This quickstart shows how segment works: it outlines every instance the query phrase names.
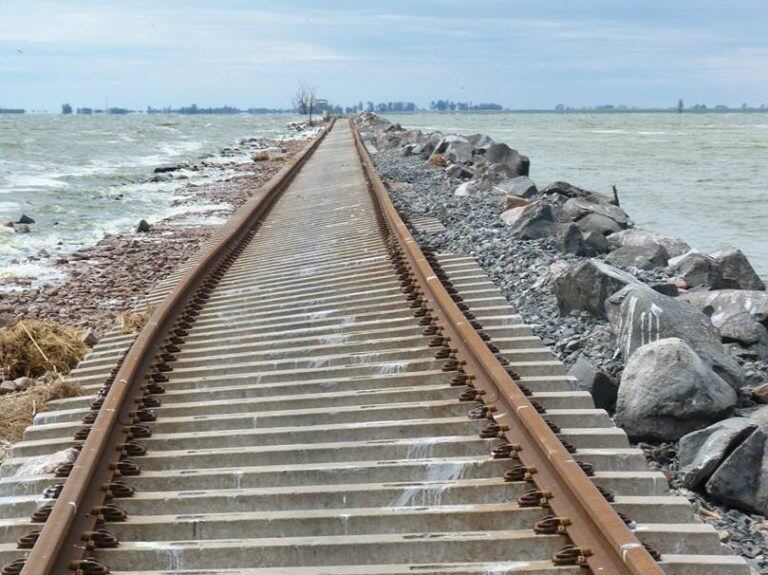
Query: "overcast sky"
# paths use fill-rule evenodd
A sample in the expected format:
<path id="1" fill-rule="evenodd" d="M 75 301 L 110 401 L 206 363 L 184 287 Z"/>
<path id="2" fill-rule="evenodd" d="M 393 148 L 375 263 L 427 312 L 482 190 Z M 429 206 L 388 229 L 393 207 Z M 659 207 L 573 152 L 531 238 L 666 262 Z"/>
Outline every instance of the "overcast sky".
<path id="1" fill-rule="evenodd" d="M 608 103 L 647 106 L 671 106 L 681 97 L 688 103 L 768 104 L 768 0 L 387 0 L 377 1 L 271 0 L 157 0 L 153 2 L 0 0 L 0 107 L 20 106 L 29 109 L 57 109 L 64 101 L 76 106 L 122 106 L 135 108 L 182 104 L 287 107 L 300 79 L 318 88 L 319 95 L 346 105 L 362 100 L 405 100 L 424 105 L 433 99 L 494 101 L 512 108 L 550 108 L 559 103 L 576 106 Z"/>

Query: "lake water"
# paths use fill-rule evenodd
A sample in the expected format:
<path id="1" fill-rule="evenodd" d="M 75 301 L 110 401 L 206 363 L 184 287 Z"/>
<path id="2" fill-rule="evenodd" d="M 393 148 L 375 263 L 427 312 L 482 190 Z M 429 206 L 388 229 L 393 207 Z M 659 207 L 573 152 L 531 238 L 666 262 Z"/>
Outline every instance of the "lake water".
<path id="1" fill-rule="evenodd" d="M 482 132 L 530 157 L 532 178 L 540 188 L 556 180 L 564 180 L 581 187 L 610 194 L 612 184 L 618 187 L 621 204 L 639 226 L 679 236 L 698 249 L 706 251 L 733 245 L 745 252 L 761 276 L 768 277 L 768 114 L 670 113 L 596 114 L 458 114 L 387 115 L 389 119 L 399 122 L 405 127 L 468 134 Z"/>
<path id="2" fill-rule="evenodd" d="M 36 221 L 30 234 L 9 233 L 7 229 L 0 229 L 0 291 L 3 277 L 41 277 L 52 271 L 48 259 L 30 261 L 26 259 L 45 249 L 53 257 L 95 243 L 106 234 L 130 231 L 143 218 L 151 222 L 184 210 L 202 211 L 216 206 L 172 206 L 174 201 L 190 194 L 185 185 L 226 177 L 227 173 L 216 169 L 184 172 L 188 178 L 162 183 L 146 183 L 153 169 L 163 164 L 194 160 L 250 137 L 276 138 L 289 135 L 285 125 L 295 118 L 282 115 L 252 116 L 248 115 L 226 116 L 137 115 L 123 116 L 0 115 L 0 218 L 17 218 L 26 213 Z"/>
<path id="3" fill-rule="evenodd" d="M 613 183 L 618 186 L 622 205 L 639 225 L 680 236 L 703 251 L 733 245 L 745 251 L 761 275 L 768 277 L 766 182 L 768 178 L 768 114 L 496 114 L 417 114 L 388 116 L 406 127 L 462 133 L 484 132 L 531 157 L 531 175 L 540 187 L 558 179 L 607 193 Z M 185 184 L 226 175 L 216 170 L 187 173 L 190 179 L 161 183 L 145 183 L 155 166 L 198 158 L 249 137 L 284 137 L 289 116 L 152 116 L 0 115 L 0 218 L 28 214 L 36 220 L 32 234 L 0 233 L 0 290 L 3 276 L 43 275 L 50 270 L 45 260 L 29 262 L 25 259 L 45 248 L 54 256 L 98 241 L 104 234 L 129 231 L 142 217 L 152 221 L 190 207 L 172 207 L 173 200 L 185 197 Z"/>

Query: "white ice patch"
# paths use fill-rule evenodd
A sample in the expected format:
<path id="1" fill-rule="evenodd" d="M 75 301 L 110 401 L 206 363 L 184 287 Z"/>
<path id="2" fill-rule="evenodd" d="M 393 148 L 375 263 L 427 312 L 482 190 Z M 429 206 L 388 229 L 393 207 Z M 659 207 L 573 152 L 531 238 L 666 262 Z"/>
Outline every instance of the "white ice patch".
<path id="1" fill-rule="evenodd" d="M 16 477 L 25 477 L 38 476 L 52 474 L 59 465 L 67 463 L 74 463 L 78 455 L 78 451 L 72 448 L 68 448 L 54 453 L 30 458 L 23 464 L 19 467 L 14 475 Z"/>
<path id="2" fill-rule="evenodd" d="M 402 372 L 403 372 L 409 363 L 406 361 L 398 361 L 396 362 L 391 362 L 384 364 L 380 366 L 376 373 L 378 375 L 391 375 Z"/>
<path id="3" fill-rule="evenodd" d="M 437 484 L 432 486 L 424 485 L 409 487 L 392 503 L 391 507 L 426 506 L 437 506 L 441 505 L 442 493 L 451 486 L 449 482 L 462 479 L 467 467 L 467 463 L 452 463 L 445 465 L 429 465 L 425 481 Z"/>

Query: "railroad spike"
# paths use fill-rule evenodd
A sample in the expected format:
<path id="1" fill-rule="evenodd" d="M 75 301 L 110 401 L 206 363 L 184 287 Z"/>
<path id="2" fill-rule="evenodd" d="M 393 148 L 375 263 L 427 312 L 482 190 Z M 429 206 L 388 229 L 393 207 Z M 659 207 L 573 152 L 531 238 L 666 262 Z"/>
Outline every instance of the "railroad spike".
<path id="1" fill-rule="evenodd" d="M 86 541 L 94 547 L 104 549 L 118 547 L 119 541 L 117 537 L 105 530 L 100 529 L 93 531 L 85 532 L 83 535 L 83 540 Z"/>
<path id="2" fill-rule="evenodd" d="M 566 527 L 571 526 L 571 521 L 566 517 L 560 517 L 553 515 L 549 515 L 535 523 L 533 529 L 536 534 L 550 535 L 559 534 L 564 534 L 566 531 Z"/>
<path id="3" fill-rule="evenodd" d="M 3 566 L 0 570 L 0 575 L 20 575 L 20 574 L 24 567 L 26 562 L 25 559 L 17 559 Z"/>
<path id="4" fill-rule="evenodd" d="M 106 564 L 93 558 L 88 558 L 77 561 L 72 567 L 76 575 L 109 575 L 111 572 L 109 566 Z"/>
<path id="5" fill-rule="evenodd" d="M 17 549 L 32 549 L 39 537 L 41 530 L 33 530 L 22 536 L 17 540 Z"/>
<path id="6" fill-rule="evenodd" d="M 591 556 L 593 552 L 588 548 L 583 548 L 570 544 L 563 547 L 552 555 L 552 561 L 555 566 L 567 566 L 571 565 L 584 566 L 587 564 L 587 558 Z"/>

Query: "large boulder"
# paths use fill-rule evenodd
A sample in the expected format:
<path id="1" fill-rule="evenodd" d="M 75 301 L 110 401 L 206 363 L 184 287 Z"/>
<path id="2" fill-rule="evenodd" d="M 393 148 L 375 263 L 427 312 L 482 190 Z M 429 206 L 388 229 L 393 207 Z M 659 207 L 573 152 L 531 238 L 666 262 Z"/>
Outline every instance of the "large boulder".
<path id="1" fill-rule="evenodd" d="M 528 157 L 524 156 L 504 143 L 494 143 L 488 147 L 485 154 L 488 164 L 501 164 L 508 167 L 510 171 L 510 175 L 529 175 L 530 161 Z"/>
<path id="2" fill-rule="evenodd" d="M 730 451 L 758 426 L 755 421 L 741 417 L 733 417 L 716 423 L 706 428 L 689 433 L 681 438 L 679 444 L 679 473 L 682 484 L 691 489 L 696 488 L 709 478 Z"/>
<path id="3" fill-rule="evenodd" d="M 730 453 L 705 484 L 706 492 L 731 506 L 764 514 L 768 514 L 768 450 L 765 443 L 768 438 L 768 431 L 764 425 L 759 425 Z"/>
<path id="4" fill-rule="evenodd" d="M 577 381 L 577 389 L 584 391 L 588 391 L 592 396 L 596 407 L 601 409 L 612 410 L 616 403 L 618 386 L 611 377 L 597 367 L 587 358 L 581 354 L 569 371 L 569 375 L 575 377 Z"/>
<path id="5" fill-rule="evenodd" d="M 512 233 L 524 239 L 538 239 L 551 236 L 557 232 L 558 228 L 554 215 L 550 206 L 539 202 L 535 202 L 526 206 L 510 209 L 502 213 L 500 217 L 509 228 Z"/>
<path id="6" fill-rule="evenodd" d="M 424 159 L 428 158 L 434 153 L 437 146 L 443 139 L 443 134 L 439 132 L 433 132 L 435 133 L 428 134 L 423 141 L 414 146 L 412 152 L 414 155 L 418 155 Z"/>
<path id="7" fill-rule="evenodd" d="M 566 253 L 571 253 L 575 255 L 585 255 L 585 249 L 583 236 L 577 225 L 573 224 L 562 224 L 558 229 L 554 239 L 556 250 Z"/>
<path id="8" fill-rule="evenodd" d="M 740 311 L 747 311 L 758 322 L 768 324 L 768 293 L 760 291 L 736 290 L 715 290 L 711 291 L 695 291 L 683 294 L 680 298 L 690 303 L 711 317 L 716 314 L 731 315 Z"/>
<path id="9" fill-rule="evenodd" d="M 516 196 L 526 198 L 532 198 L 536 196 L 538 192 L 536 185 L 531 179 L 526 176 L 519 176 L 506 179 L 492 186 L 491 193 L 506 196 Z"/>
<path id="10" fill-rule="evenodd" d="M 566 182 L 561 181 L 557 181 L 544 188 L 541 193 L 546 196 L 551 196 L 557 199 L 561 203 L 566 201 L 571 198 L 584 198 L 593 203 L 606 204 L 613 204 L 613 199 L 607 195 L 583 189 Z"/>
<path id="11" fill-rule="evenodd" d="M 721 286 L 726 289 L 736 289 L 766 291 L 766 287 L 764 283 L 759 277 L 744 254 L 739 250 L 735 248 L 728 248 L 714 252 L 710 254 L 718 263 L 722 281 Z"/>
<path id="12" fill-rule="evenodd" d="M 623 246 L 612 252 L 605 259 L 606 263 L 617 266 L 644 270 L 648 270 L 656 268 L 665 267 L 668 261 L 668 255 L 666 249 L 659 243 L 649 247 L 627 246 Z"/>
<path id="13" fill-rule="evenodd" d="M 471 143 L 463 141 L 453 141 L 448 144 L 443 153 L 444 159 L 448 162 L 456 164 L 461 163 L 468 163 L 472 161 L 474 148 Z"/>
<path id="14" fill-rule="evenodd" d="M 553 282 L 553 292 L 557 299 L 560 312 L 564 314 L 574 310 L 584 310 L 598 317 L 607 317 L 605 303 L 608 297 L 629 285 L 642 285 L 633 275 L 597 260 L 591 259 L 574 262 L 559 272 Z"/>
<path id="15" fill-rule="evenodd" d="M 719 264 L 715 258 L 699 252 L 692 250 L 685 254 L 672 258 L 669 262 L 669 270 L 675 275 L 683 279 L 689 288 L 700 287 L 711 289 L 720 289 L 722 287 L 722 276 L 720 270 Z"/>
<path id="16" fill-rule="evenodd" d="M 746 311 L 739 311 L 732 314 L 720 313 L 712 315 L 711 320 L 713 324 L 718 330 L 723 341 L 727 343 L 739 343 L 747 346 L 763 341 L 768 341 L 768 329 L 760 323 L 756 322 L 752 316 Z"/>
<path id="17" fill-rule="evenodd" d="M 631 228 L 611 234 L 607 238 L 611 250 L 615 250 L 622 247 L 629 246 L 650 249 L 658 245 L 663 246 L 667 252 L 670 258 L 676 257 L 684 254 L 691 250 L 690 246 L 683 241 L 675 237 L 666 235 L 651 231 L 635 228 Z"/>
<path id="18" fill-rule="evenodd" d="M 744 372 L 734 358 L 729 355 L 723 346 L 719 334 L 708 317 L 688 303 L 677 298 L 668 297 L 639 282 L 633 282 L 608 298 L 605 304 L 607 315 L 610 321 L 623 357 L 625 361 L 630 360 L 637 349 L 646 344 L 665 338 L 679 338 L 688 343 L 707 365 L 711 367 L 717 374 L 736 389 L 740 387 L 744 379 Z"/>
<path id="19" fill-rule="evenodd" d="M 733 388 L 715 373 L 686 342 L 678 338 L 665 338 L 639 347 L 626 364 L 619 387 L 616 406 L 616 421 L 631 437 L 661 440 L 674 440 L 722 418 L 737 403 L 737 395 Z"/>
<path id="20" fill-rule="evenodd" d="M 485 155 L 489 147 L 494 144 L 493 139 L 486 135 L 482 134 L 474 134 L 467 137 L 467 138 L 474 148 L 477 155 Z"/>
<path id="21" fill-rule="evenodd" d="M 614 205 L 608 203 L 592 201 L 588 198 L 582 197 L 576 197 L 567 200 L 563 205 L 563 211 L 574 220 L 578 221 L 584 218 L 592 215 L 596 215 L 614 222 L 617 228 L 616 231 L 630 227 L 631 221 L 626 213 L 620 208 Z"/>
<path id="22" fill-rule="evenodd" d="M 432 153 L 437 154 L 444 154 L 451 144 L 458 143 L 464 143 L 469 144 L 469 140 L 463 136 L 457 135 L 447 135 L 442 137 L 432 152 Z"/>
<path id="23" fill-rule="evenodd" d="M 584 255 L 590 257 L 605 253 L 609 251 L 608 243 L 605 236 L 601 233 L 593 231 L 589 231 L 583 234 L 585 250 Z"/>

